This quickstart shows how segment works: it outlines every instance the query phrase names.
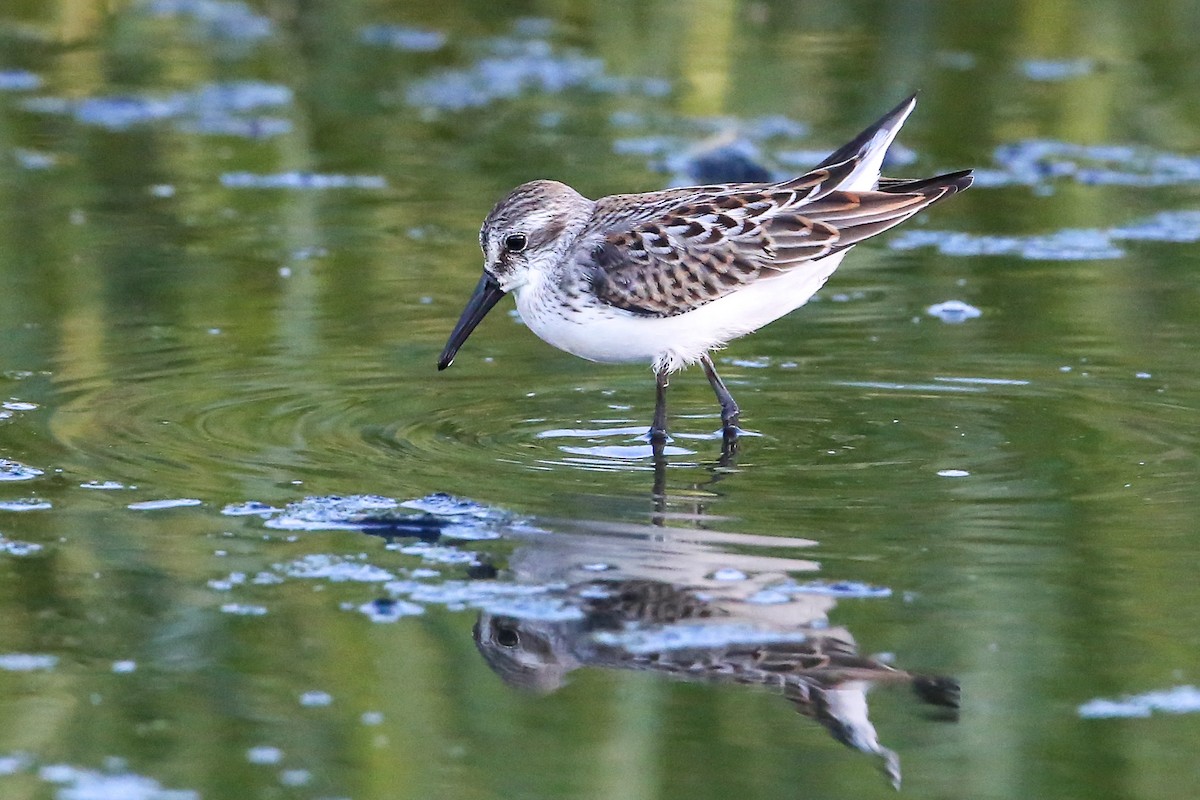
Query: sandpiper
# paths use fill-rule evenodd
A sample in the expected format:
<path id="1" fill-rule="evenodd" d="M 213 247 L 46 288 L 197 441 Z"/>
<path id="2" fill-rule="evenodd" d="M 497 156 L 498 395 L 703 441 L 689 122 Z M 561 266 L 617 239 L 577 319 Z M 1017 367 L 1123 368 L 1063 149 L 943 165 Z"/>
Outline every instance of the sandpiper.
<path id="1" fill-rule="evenodd" d="M 666 391 L 670 373 L 699 362 L 720 402 L 725 439 L 738 435 L 739 407 L 715 369 L 709 352 L 802 306 L 825 283 L 851 246 L 897 225 L 932 204 L 968 187 L 973 182 L 970 169 L 916 180 L 879 177 L 884 154 L 915 105 L 914 94 L 806 174 L 781 182 L 710 185 L 588 199 L 563 183 L 540 179 L 517 186 L 490 211 L 481 228 L 480 244 L 485 256 L 484 273 L 439 358 L 438 370 L 445 369 L 480 321 L 505 294 L 513 293 L 522 320 L 539 337 L 562 350 L 596 362 L 650 362 L 656 377 L 656 408 L 649 434 L 652 443 L 666 441 Z"/>

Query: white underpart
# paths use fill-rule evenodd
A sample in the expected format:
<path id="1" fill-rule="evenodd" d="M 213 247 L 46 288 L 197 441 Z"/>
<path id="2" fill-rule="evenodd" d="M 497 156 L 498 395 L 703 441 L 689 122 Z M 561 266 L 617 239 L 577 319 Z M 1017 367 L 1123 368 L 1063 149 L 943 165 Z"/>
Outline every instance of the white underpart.
<path id="1" fill-rule="evenodd" d="M 555 286 L 542 275 L 531 275 L 529 281 L 514 292 L 519 313 L 528 327 L 542 339 L 558 348 L 588 360 L 603 362 L 650 362 L 653 369 L 675 371 L 699 361 L 706 354 L 785 315 L 805 304 L 823 285 L 839 265 L 846 250 L 798 266 L 780 274 L 762 278 L 723 297 L 677 316 L 657 317 L 638 315 L 616 308 L 592 306 L 573 313 L 565 310 Z M 863 191 L 876 188 L 885 154 L 915 102 L 887 128 L 881 129 L 867 146 L 861 162 L 837 188 L 842 190 Z"/>
<path id="2" fill-rule="evenodd" d="M 680 315 L 662 318 L 637 315 L 617 309 L 587 309 L 582 313 L 562 317 L 546 295 L 523 288 L 516 293 L 517 307 L 522 319 L 535 334 L 556 347 L 588 360 L 604 362 L 650 362 L 656 371 L 664 367 L 672 372 L 697 362 L 704 354 L 777 319 L 803 305 L 825 282 L 844 256 L 843 251 L 779 275 L 761 279 L 728 295 Z"/>

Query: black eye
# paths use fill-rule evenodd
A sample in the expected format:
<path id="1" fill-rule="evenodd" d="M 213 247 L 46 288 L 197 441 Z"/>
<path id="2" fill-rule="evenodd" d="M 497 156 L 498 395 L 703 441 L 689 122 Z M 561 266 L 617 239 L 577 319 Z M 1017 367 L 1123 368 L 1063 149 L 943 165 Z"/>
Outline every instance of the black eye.
<path id="1" fill-rule="evenodd" d="M 518 233 L 507 235 L 504 240 L 504 247 L 511 252 L 521 252 L 527 247 L 527 238 L 524 234 Z"/>
<path id="2" fill-rule="evenodd" d="M 503 647 L 508 648 L 516 647 L 519 643 L 519 634 L 515 630 L 508 628 L 501 628 L 496 631 L 496 642 Z"/>

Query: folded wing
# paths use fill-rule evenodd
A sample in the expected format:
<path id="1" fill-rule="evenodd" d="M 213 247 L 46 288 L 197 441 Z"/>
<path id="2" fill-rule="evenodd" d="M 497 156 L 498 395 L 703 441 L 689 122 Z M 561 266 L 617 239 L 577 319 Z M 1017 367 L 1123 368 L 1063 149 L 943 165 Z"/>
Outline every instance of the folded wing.
<path id="1" fill-rule="evenodd" d="M 900 224 L 923 209 L 971 185 L 971 171 L 954 172 L 932 178 L 911 181 L 884 179 L 876 191 L 848 191 L 837 189 L 858 163 L 852 158 L 783 183 L 724 187 L 700 187 L 689 192 L 675 190 L 670 197 L 676 204 L 650 219 L 629 219 L 623 224 L 618 214 L 598 209 L 598 216 L 605 221 L 604 230 L 580 241 L 585 251 L 577 256 L 589 265 L 593 292 L 602 302 L 638 314 L 663 317 L 681 314 L 720 298 L 748 284 L 787 271 L 797 269 Z"/>

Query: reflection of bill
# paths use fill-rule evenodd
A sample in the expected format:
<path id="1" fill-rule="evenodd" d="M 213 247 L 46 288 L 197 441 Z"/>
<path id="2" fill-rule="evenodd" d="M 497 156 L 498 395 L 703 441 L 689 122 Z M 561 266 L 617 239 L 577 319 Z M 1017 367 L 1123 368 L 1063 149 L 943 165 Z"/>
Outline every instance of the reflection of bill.
<path id="1" fill-rule="evenodd" d="M 532 619 L 482 612 L 474 628 L 475 643 L 489 666 L 511 686 L 544 694 L 562 687 L 568 672 L 583 666 L 656 672 L 678 679 L 763 686 L 781 694 L 801 713 L 818 721 L 840 742 L 881 759 L 881 767 L 896 787 L 901 779 L 897 755 L 879 743 L 877 734 L 867 715 L 867 690 L 875 683 L 906 683 L 923 702 L 955 710 L 959 704 L 959 684 L 954 678 L 918 676 L 858 654 L 853 639 L 845 629 L 827 627 L 821 619 L 795 620 L 789 625 L 782 624 L 777 613 L 765 617 L 755 612 L 769 608 L 734 598 L 715 598 L 709 593 L 656 580 L 628 579 L 583 581 L 562 591 L 562 607 L 579 613 L 556 613 L 553 619 Z"/>

